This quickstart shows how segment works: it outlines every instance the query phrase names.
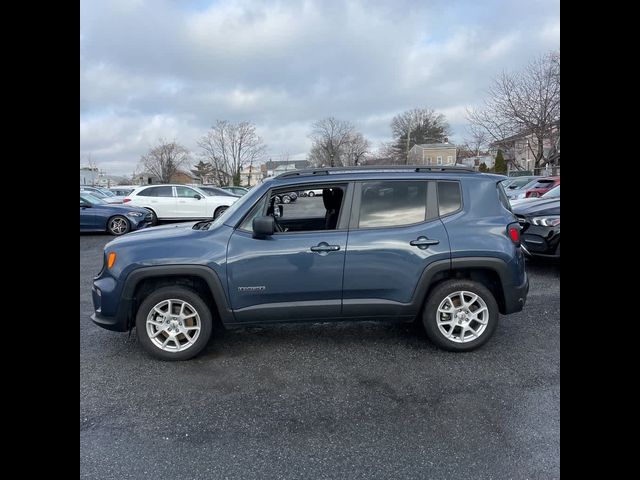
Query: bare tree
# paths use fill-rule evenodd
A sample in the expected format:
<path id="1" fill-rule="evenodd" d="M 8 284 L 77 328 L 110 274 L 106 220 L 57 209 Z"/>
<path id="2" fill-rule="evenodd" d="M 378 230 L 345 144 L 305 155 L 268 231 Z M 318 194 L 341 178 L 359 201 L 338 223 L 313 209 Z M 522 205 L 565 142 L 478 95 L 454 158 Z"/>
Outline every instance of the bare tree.
<path id="1" fill-rule="evenodd" d="M 534 158 L 535 168 L 543 167 L 548 163 L 556 145 L 559 149 L 560 91 L 560 55 L 555 51 L 534 59 L 523 71 L 512 73 L 503 73 L 495 79 L 489 90 L 483 106 L 474 110 L 467 110 L 467 118 L 474 128 L 485 131 L 496 145 L 502 148 L 508 147 L 504 140 L 517 135 L 531 136 L 533 141 L 527 142 L 527 146 Z M 545 157 L 545 146 L 547 150 Z"/>
<path id="2" fill-rule="evenodd" d="M 187 167 L 190 162 L 190 153 L 188 149 L 174 141 L 169 142 L 161 138 L 156 146 L 150 148 L 149 152 L 141 157 L 140 162 L 146 171 L 159 179 L 163 183 L 169 183 L 173 175 L 178 172 L 181 167 Z"/>
<path id="3" fill-rule="evenodd" d="M 328 117 L 312 124 L 312 131 L 309 137 L 313 140 L 313 144 L 309 156 L 310 161 L 316 165 L 341 166 L 345 164 L 343 158 L 344 152 L 346 145 L 355 134 L 355 128 L 350 122 L 337 119 L 333 117 Z"/>
<path id="4" fill-rule="evenodd" d="M 400 164 L 400 159 L 404 160 L 402 163 L 408 164 L 408 152 L 415 144 L 434 143 L 439 143 L 444 141 L 446 137 L 450 136 L 450 127 L 443 114 L 436 113 L 433 109 L 423 108 L 414 108 L 397 115 L 392 119 L 391 124 L 392 133 L 395 139 L 391 152 Z"/>
<path id="5" fill-rule="evenodd" d="M 344 165 L 350 166 L 353 165 L 357 166 L 362 164 L 365 157 L 370 151 L 370 142 L 359 132 L 354 132 L 349 138 L 344 147 Z"/>
<path id="6" fill-rule="evenodd" d="M 201 155 L 213 165 L 214 175 L 218 177 L 220 185 L 226 185 L 230 176 L 233 180 L 234 185 L 240 185 L 240 172 L 243 166 L 256 162 L 264 155 L 265 145 L 256 132 L 255 126 L 249 122 L 232 123 L 225 120 L 218 120 L 214 126 L 197 143 L 203 151 Z"/>

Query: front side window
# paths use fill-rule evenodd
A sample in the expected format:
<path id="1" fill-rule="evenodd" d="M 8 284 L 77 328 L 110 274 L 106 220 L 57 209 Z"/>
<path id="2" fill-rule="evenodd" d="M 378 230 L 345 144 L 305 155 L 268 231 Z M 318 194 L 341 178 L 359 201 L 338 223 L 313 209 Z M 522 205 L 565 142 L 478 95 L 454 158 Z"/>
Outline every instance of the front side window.
<path id="1" fill-rule="evenodd" d="M 314 195 L 302 196 L 291 194 L 298 191 L 295 187 L 284 190 L 271 191 L 267 215 L 273 215 L 276 221 L 277 231 L 281 233 L 326 230 L 337 230 L 340 215 L 343 210 L 346 193 L 346 185 L 313 186 Z"/>
<path id="2" fill-rule="evenodd" d="M 427 209 L 427 181 L 379 181 L 377 182 L 363 182 L 361 186 L 361 199 L 358 224 L 358 228 L 388 227 L 413 224 L 425 221 Z"/>

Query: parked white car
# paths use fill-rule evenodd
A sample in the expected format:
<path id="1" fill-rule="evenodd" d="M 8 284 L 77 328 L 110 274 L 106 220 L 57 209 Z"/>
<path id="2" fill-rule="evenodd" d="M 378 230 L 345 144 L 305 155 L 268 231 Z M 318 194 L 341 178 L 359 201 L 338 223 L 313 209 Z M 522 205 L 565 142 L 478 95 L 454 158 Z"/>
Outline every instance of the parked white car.
<path id="1" fill-rule="evenodd" d="M 123 200 L 125 204 L 150 209 L 154 215 L 154 221 L 159 220 L 195 220 L 217 218 L 231 205 L 236 201 L 238 197 L 224 196 L 215 196 L 207 195 L 196 187 L 181 185 L 163 184 L 161 185 L 147 185 L 136 188 Z"/>

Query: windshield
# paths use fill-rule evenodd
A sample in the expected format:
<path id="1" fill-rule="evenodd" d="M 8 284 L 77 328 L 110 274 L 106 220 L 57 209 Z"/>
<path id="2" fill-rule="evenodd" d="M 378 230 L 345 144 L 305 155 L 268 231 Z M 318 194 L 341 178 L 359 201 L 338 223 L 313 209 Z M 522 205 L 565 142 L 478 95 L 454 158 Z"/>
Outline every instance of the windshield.
<path id="1" fill-rule="evenodd" d="M 80 193 L 80 199 L 83 201 L 93 205 L 101 204 L 105 204 L 108 202 L 106 202 L 100 198 L 97 197 L 92 194 L 84 193 Z"/>
<path id="2" fill-rule="evenodd" d="M 540 198 L 559 198 L 560 196 L 560 185 L 558 185 L 550 190 L 546 193 L 541 196 Z"/>

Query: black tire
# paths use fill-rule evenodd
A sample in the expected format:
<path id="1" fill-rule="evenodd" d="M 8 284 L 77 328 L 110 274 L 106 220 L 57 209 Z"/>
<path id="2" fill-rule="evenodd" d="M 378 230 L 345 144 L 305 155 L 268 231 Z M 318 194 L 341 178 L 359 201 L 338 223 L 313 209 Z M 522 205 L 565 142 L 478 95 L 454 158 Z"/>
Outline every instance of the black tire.
<path id="1" fill-rule="evenodd" d="M 153 209 L 147 208 L 152 215 L 152 219 L 150 225 L 150 226 L 154 226 L 157 225 L 158 221 L 158 219 L 156 214 Z"/>
<path id="2" fill-rule="evenodd" d="M 309 197 L 313 197 L 315 196 L 315 192 L 312 191 L 311 190 L 308 194 Z"/>
<path id="3" fill-rule="evenodd" d="M 119 236 L 123 235 L 131 230 L 131 225 L 129 221 L 126 217 L 119 215 L 110 218 L 107 222 L 107 231 L 111 234 L 115 236 Z"/>
<path id="4" fill-rule="evenodd" d="M 211 313 L 207 305 L 195 291 L 182 287 L 163 287 L 153 292 L 144 299 L 136 314 L 136 326 L 138 339 L 143 348 L 151 355 L 159 359 L 167 361 L 178 361 L 191 359 L 203 350 L 211 338 L 213 322 Z M 194 308 L 200 319 L 200 332 L 194 343 L 184 350 L 174 352 L 163 350 L 151 341 L 146 326 L 147 318 L 157 304 L 170 299 L 174 299 L 186 302 Z"/>
<path id="5" fill-rule="evenodd" d="M 216 219 L 225 212 L 228 208 L 227 206 L 221 206 L 216 209 L 213 216 L 213 219 Z"/>
<path id="6" fill-rule="evenodd" d="M 422 321 L 428 338 L 437 346 L 445 350 L 460 352 L 473 350 L 485 344 L 492 336 L 497 326 L 499 315 L 497 303 L 491 291 L 482 284 L 471 280 L 460 279 L 446 281 L 436 286 L 429 296 L 423 310 Z M 475 340 L 469 340 L 462 343 L 451 340 L 438 328 L 438 306 L 451 294 L 459 291 L 470 292 L 479 296 L 488 309 L 487 322 L 486 326 Z M 467 330 L 462 330 L 460 326 L 454 325 L 451 329 L 454 337 L 463 331 L 463 336 L 468 337 Z M 480 331 L 480 324 L 472 321 L 473 328 Z"/>

